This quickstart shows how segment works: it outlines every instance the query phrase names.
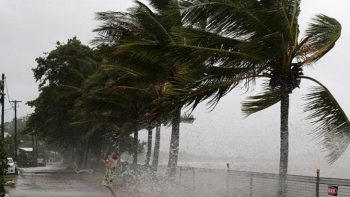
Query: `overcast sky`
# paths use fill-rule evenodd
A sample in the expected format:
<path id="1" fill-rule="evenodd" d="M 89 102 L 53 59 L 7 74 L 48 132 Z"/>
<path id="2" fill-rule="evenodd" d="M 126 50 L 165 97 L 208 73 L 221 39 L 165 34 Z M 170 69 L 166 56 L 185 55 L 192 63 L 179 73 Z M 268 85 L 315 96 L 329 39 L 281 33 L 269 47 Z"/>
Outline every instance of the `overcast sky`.
<path id="1" fill-rule="evenodd" d="M 69 38 L 76 36 L 87 45 L 95 35 L 92 31 L 99 23 L 94 18 L 96 12 L 109 10 L 122 11 L 134 4 L 131 0 L 0 0 L 0 72 L 6 74 L 10 99 L 22 100 L 18 110 L 19 117 L 32 112 L 30 108 L 26 106 L 25 102 L 35 99 L 38 93 L 31 69 L 36 66 L 35 58 L 53 49 L 57 40 L 65 42 Z M 192 125 L 182 125 L 180 149 L 200 154 L 215 154 L 237 156 L 244 151 L 244 156 L 254 158 L 258 155 L 262 158 L 273 159 L 277 161 L 279 145 L 279 114 L 278 105 L 244 120 L 240 110 L 240 102 L 246 97 L 240 92 L 233 92 L 224 99 L 213 112 L 209 113 L 203 104 L 194 114 L 198 120 Z M 314 14 L 322 13 L 335 18 L 340 21 L 343 27 L 342 35 L 334 49 L 319 62 L 306 70 L 305 74 L 315 77 L 325 84 L 332 92 L 348 115 L 350 111 L 349 79 L 350 67 L 349 48 L 350 38 L 350 0 L 303 0 L 300 21 L 301 27 L 303 31 Z M 311 127 L 304 119 L 301 106 L 302 102 L 302 93 L 306 93 L 310 83 L 303 83 L 300 90 L 296 90 L 292 97 L 290 126 L 291 134 L 291 159 L 303 156 L 307 157 L 311 156 L 315 157 L 315 162 L 311 162 L 309 166 L 325 165 L 325 161 L 319 153 L 319 147 L 315 146 L 316 142 L 310 134 Z M 169 132 L 163 132 L 162 139 L 162 150 L 168 150 Z M 11 120 L 14 112 L 6 102 L 6 120 Z M 335 164 L 342 166 L 349 157 L 350 151 L 348 151 L 346 156 Z"/>

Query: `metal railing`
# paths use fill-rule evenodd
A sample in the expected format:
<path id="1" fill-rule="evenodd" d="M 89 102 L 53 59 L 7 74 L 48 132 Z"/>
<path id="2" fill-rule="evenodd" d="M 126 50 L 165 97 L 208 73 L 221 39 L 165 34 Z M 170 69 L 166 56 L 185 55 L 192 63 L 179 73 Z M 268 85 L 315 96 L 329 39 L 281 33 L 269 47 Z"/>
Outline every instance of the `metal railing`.
<path id="1" fill-rule="evenodd" d="M 242 171 L 228 170 L 210 169 L 186 167 L 178 167 L 176 178 L 176 182 L 186 190 L 187 188 L 187 196 L 234 197 L 277 197 L 279 174 Z M 310 176 L 288 175 L 287 180 L 287 197 L 327 197 L 329 188 L 331 186 L 335 186 L 338 188 L 338 192 L 337 196 L 346 197 L 350 197 L 350 179 L 345 179 L 325 178 L 317 176 L 319 173 L 314 177 Z"/>

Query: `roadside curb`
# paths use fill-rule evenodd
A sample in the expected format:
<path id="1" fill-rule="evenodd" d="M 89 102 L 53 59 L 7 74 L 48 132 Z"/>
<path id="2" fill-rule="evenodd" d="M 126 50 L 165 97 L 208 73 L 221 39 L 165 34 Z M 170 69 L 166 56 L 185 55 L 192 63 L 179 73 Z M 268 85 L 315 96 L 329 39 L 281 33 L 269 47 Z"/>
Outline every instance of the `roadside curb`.
<path id="1" fill-rule="evenodd" d="M 76 173 L 72 170 L 62 169 L 56 170 L 52 169 L 54 170 L 45 170 L 35 171 L 27 170 L 24 168 L 18 168 L 18 172 L 20 173 L 17 173 L 21 175 L 36 174 L 65 174 Z"/>

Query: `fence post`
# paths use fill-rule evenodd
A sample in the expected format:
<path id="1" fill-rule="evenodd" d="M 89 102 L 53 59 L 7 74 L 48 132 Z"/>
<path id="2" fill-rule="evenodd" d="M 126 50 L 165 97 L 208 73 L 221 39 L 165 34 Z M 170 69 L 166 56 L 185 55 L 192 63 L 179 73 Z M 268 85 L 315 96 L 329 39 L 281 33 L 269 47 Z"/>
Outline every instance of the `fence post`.
<path id="1" fill-rule="evenodd" d="M 192 171 L 193 175 L 192 173 L 193 177 L 193 186 L 195 189 L 195 168 L 192 168 Z"/>
<path id="2" fill-rule="evenodd" d="M 317 169 L 316 174 L 317 172 L 316 181 L 316 197 L 319 197 L 319 189 L 320 175 L 320 169 Z"/>
<path id="3" fill-rule="evenodd" d="M 250 173 L 250 195 L 248 196 L 252 197 L 253 195 L 253 173 Z"/>
<path id="4" fill-rule="evenodd" d="M 230 183 L 229 178 L 229 167 L 230 169 L 229 163 L 225 164 L 227 165 L 227 170 L 226 185 L 226 196 L 229 197 L 229 186 L 230 185 L 229 181 Z"/>

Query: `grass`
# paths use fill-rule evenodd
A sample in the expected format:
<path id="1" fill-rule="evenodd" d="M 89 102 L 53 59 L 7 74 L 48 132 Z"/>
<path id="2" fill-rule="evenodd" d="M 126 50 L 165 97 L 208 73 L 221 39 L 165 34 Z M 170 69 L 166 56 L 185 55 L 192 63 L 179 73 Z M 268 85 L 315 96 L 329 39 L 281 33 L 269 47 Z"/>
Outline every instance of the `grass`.
<path id="1" fill-rule="evenodd" d="M 16 175 L 6 175 L 5 178 L 5 183 L 9 181 L 12 181 L 16 179 Z"/>

